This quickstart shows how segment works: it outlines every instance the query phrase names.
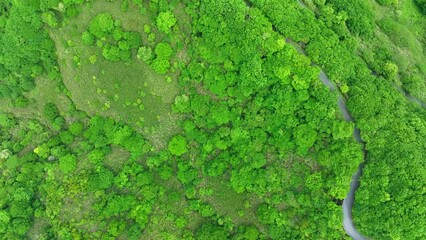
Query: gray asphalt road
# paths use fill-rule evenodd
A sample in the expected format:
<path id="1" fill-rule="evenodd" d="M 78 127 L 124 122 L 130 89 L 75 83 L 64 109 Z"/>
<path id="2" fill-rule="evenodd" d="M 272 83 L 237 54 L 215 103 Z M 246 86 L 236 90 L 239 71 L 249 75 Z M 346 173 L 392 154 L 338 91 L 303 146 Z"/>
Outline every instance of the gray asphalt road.
<path id="1" fill-rule="evenodd" d="M 362 234 L 358 232 L 354 225 L 352 218 L 352 210 L 354 202 L 355 196 L 355 190 L 358 188 L 359 184 L 358 180 L 362 172 L 362 170 L 363 164 L 359 164 L 358 171 L 352 176 L 352 180 L 350 186 L 350 190 L 347 195 L 343 202 L 342 208 L 343 212 L 343 218 L 344 216 L 343 225 L 345 230 L 347 234 L 356 240 L 366 240 L 366 239 Z"/>
<path id="2" fill-rule="evenodd" d="M 351 237 L 356 240 L 366 240 L 366 238 L 355 228 L 352 217 L 352 209 L 354 204 L 355 196 L 355 192 L 359 185 L 359 181 L 358 180 L 362 173 L 363 164 L 360 164 L 356 173 L 352 177 L 350 185 L 350 189 L 348 193 L 343 202 L 342 208 L 343 214 L 343 226 L 347 234 Z M 343 116 L 346 121 L 352 121 L 354 120 L 347 108 L 345 101 L 342 95 L 339 94 L 338 99 L 338 105 L 341 112 Z M 322 70 L 319 77 L 323 84 L 329 87 L 333 91 L 337 89 L 334 85 Z M 363 145 L 364 160 L 366 155 L 365 147 L 365 143 L 362 141 L 359 128 L 354 127 L 354 136 L 357 142 Z"/>
<path id="3" fill-rule="evenodd" d="M 363 164 L 360 164 L 356 173 L 352 176 L 352 180 L 350 184 L 350 189 L 348 193 L 343 202 L 342 208 L 343 214 L 343 226 L 347 234 L 355 240 L 367 240 L 364 236 L 357 231 L 353 223 L 352 214 L 352 209 L 354 204 L 355 196 L 355 192 L 359 185 L 359 181 L 358 180 L 361 175 L 362 171 Z M 338 101 L 338 105 L 341 112 L 343 116 L 346 121 L 355 121 L 347 108 L 345 101 L 342 95 L 339 92 Z M 332 91 L 336 91 L 337 87 L 333 84 L 322 69 L 319 76 L 320 81 Z M 362 141 L 359 128 L 354 127 L 354 136 L 357 142 L 363 145 L 364 161 L 366 156 L 365 143 Z M 290 44 L 295 47 L 297 51 L 301 54 L 306 55 L 306 54 L 302 47 L 298 44 L 290 39 L 286 39 L 286 42 Z"/>

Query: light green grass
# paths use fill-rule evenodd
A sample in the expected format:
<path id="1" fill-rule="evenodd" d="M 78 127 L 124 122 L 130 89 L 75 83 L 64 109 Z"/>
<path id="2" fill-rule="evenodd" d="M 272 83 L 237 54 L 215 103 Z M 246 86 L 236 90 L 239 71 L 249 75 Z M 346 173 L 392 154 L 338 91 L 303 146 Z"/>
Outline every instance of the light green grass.
<path id="1" fill-rule="evenodd" d="M 256 216 L 256 212 L 257 206 L 262 200 L 254 194 L 250 193 L 238 193 L 233 190 L 229 185 L 229 181 L 223 177 L 210 177 L 206 178 L 205 187 L 213 190 L 213 194 L 210 196 L 205 196 L 200 199 L 210 203 L 218 214 L 222 216 L 227 216 L 231 218 L 233 222 L 237 225 L 251 225 L 256 226 L 259 230 L 264 231 L 263 227 L 258 221 Z M 239 212 L 243 212 L 243 215 L 239 215 Z M 246 207 L 245 205 L 248 203 Z"/>
<path id="2" fill-rule="evenodd" d="M 81 33 L 87 29 L 91 19 L 99 13 L 106 12 L 112 14 L 114 18 L 120 20 L 124 29 L 140 32 L 144 40 L 146 36 L 143 33 L 143 25 L 149 23 L 148 18 L 141 15 L 139 9 L 131 4 L 129 10 L 124 14 L 120 9 L 120 1 L 112 2 L 96 1 L 90 7 L 85 7 L 80 15 L 74 18 L 64 27 L 50 31 L 57 48 L 57 52 L 64 83 L 71 94 L 71 98 L 77 107 L 91 115 L 98 114 L 111 117 L 119 121 L 123 121 L 141 131 L 148 140 L 157 148 L 163 148 L 168 138 L 178 130 L 175 124 L 176 116 L 171 113 L 170 104 L 174 101 L 174 97 L 177 93 L 176 78 L 170 83 L 166 81 L 165 77 L 156 73 L 147 65 L 136 58 L 134 53 L 130 62 L 111 62 L 104 59 L 101 55 L 101 50 L 97 47 L 88 47 L 83 45 L 81 41 Z M 98 60 L 95 64 L 91 64 L 88 59 L 92 55 L 96 55 Z M 73 61 L 74 55 L 80 58 L 80 65 Z M 140 95 L 141 91 L 145 92 L 145 96 Z M 72 43 L 70 47 L 68 43 L 70 39 Z M 145 109 L 140 109 L 142 104 Z"/>
<path id="3" fill-rule="evenodd" d="M 70 107 L 72 103 L 68 97 L 60 90 L 59 91 L 57 82 L 46 77 L 40 77 L 35 80 L 36 87 L 27 94 L 26 95 L 29 99 L 33 99 L 36 106 L 31 106 L 32 111 L 37 111 L 37 113 L 42 115 L 43 109 L 46 103 L 54 103 L 58 108 L 60 112 L 66 112 Z"/>
<path id="4" fill-rule="evenodd" d="M 69 98 L 58 89 L 58 84 L 56 81 L 52 80 L 45 76 L 35 78 L 35 88 L 28 92 L 24 94 L 29 100 L 28 106 L 24 108 L 20 108 L 14 107 L 9 99 L 0 99 L 0 112 L 5 112 L 12 113 L 15 117 L 19 118 L 28 119 L 37 119 L 46 126 L 50 126 L 49 121 L 44 117 L 43 113 L 44 105 L 50 102 L 55 104 L 58 108 L 61 113 L 66 113 L 72 104 Z"/>
<path id="5" fill-rule="evenodd" d="M 45 239 L 42 234 L 46 230 L 44 229 L 49 227 L 49 219 L 45 218 L 34 218 L 34 221 L 32 226 L 29 230 L 27 234 L 28 238 L 34 240 L 41 240 Z"/>
<path id="6" fill-rule="evenodd" d="M 127 150 L 120 146 L 114 145 L 111 147 L 111 151 L 105 158 L 103 164 L 114 172 L 116 173 L 120 172 L 126 162 L 130 156 L 130 154 Z"/>
<path id="7" fill-rule="evenodd" d="M 174 191 L 179 195 L 178 199 L 170 199 L 165 202 L 157 201 L 153 209 L 150 220 L 140 239 L 154 240 L 161 239 L 182 239 L 182 235 L 185 229 L 193 232 L 201 225 L 204 220 L 199 213 L 193 211 L 187 212 L 184 210 L 189 207 L 187 200 L 184 196 L 184 191 L 182 186 L 176 176 L 173 176 L 167 181 L 156 179 L 156 180 L 164 189 L 164 196 L 161 198 L 170 198 L 170 196 Z M 188 221 L 186 226 L 182 229 L 178 228 L 173 220 L 170 219 L 171 215 L 180 216 L 185 216 Z"/>
<path id="8" fill-rule="evenodd" d="M 394 23 L 397 27 L 397 32 L 386 32 L 378 27 L 375 32 L 375 36 L 373 40 L 366 43 L 371 48 L 367 51 L 373 51 L 378 45 L 390 46 L 393 54 L 391 58 L 399 67 L 400 73 L 406 76 L 411 76 L 416 75 L 421 79 L 426 79 L 426 51 L 425 47 L 426 37 L 426 18 L 419 11 L 412 0 L 400 1 L 396 7 L 386 6 L 381 6 L 374 1 L 371 1 L 374 10 L 375 18 L 377 23 L 386 19 Z M 426 100 L 426 80 L 414 85 L 402 78 L 403 87 L 416 97 L 424 101 Z M 419 67 L 419 72 L 415 67 Z"/>

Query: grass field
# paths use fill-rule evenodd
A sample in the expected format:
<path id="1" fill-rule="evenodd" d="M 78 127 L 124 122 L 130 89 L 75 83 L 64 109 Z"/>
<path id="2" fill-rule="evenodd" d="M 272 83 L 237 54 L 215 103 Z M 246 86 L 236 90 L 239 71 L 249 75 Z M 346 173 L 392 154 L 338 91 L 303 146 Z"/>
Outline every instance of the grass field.
<path id="1" fill-rule="evenodd" d="M 363 44 L 367 52 L 374 52 L 380 49 L 384 46 L 388 46 L 391 51 L 391 61 L 395 62 L 399 68 L 399 72 L 400 80 L 404 89 L 417 98 L 423 101 L 426 101 L 426 50 L 423 46 L 426 39 L 426 20 L 417 8 L 412 0 L 400 1 L 396 7 L 390 6 L 380 6 L 376 1 L 371 1 L 375 15 L 374 17 L 377 25 L 374 37 Z"/>
<path id="2" fill-rule="evenodd" d="M 37 119 L 41 121 L 45 126 L 50 126 L 47 119 L 43 115 L 43 109 L 45 104 L 50 102 L 55 104 L 58 108 L 60 112 L 64 113 L 68 111 L 73 105 L 69 98 L 59 89 L 58 82 L 52 80 L 45 76 L 41 77 L 36 77 L 35 82 L 36 87 L 25 95 L 29 100 L 28 106 L 24 108 L 14 107 L 9 99 L 0 99 L 0 112 L 8 112 L 19 118 L 28 119 Z"/>
<path id="3" fill-rule="evenodd" d="M 50 29 L 50 34 L 56 45 L 60 68 L 64 84 L 69 92 L 69 96 L 77 108 L 91 115 L 99 114 L 103 116 L 108 116 L 120 121 L 123 121 L 142 133 L 157 150 L 165 147 L 170 136 L 180 131 L 175 123 L 178 117 L 171 112 L 171 104 L 178 92 L 177 80 L 178 72 L 172 73 L 168 76 L 157 74 L 146 64 L 138 60 L 134 51 L 130 62 L 112 62 L 104 59 L 100 48 L 85 46 L 81 40 L 81 33 L 86 31 L 90 22 L 97 14 L 107 12 L 120 21 L 124 31 L 136 31 L 141 34 L 143 44 L 148 45 L 147 37 L 143 30 L 145 23 L 151 26 L 155 23 L 150 21 L 156 17 L 142 15 L 139 9 L 131 3 L 126 13 L 120 10 L 121 1 L 109 2 L 98 0 L 83 9 L 81 14 L 74 18 L 64 27 L 56 29 Z M 174 192 L 181 197 L 174 202 L 165 201 L 158 201 L 154 206 L 152 215 L 141 239 L 179 239 L 185 229 L 176 228 L 174 216 L 183 216 L 188 203 L 184 197 L 184 192 L 177 178 L 173 177 L 167 181 L 156 178 L 155 180 L 159 186 L 163 186 L 167 195 Z M 128 158 L 128 152 L 119 147 L 114 146 L 104 161 L 104 165 L 116 172 Z M 193 230 L 197 229 L 201 223 L 202 217 L 191 210 L 189 213 L 192 220 L 185 228 Z M 185 51 L 178 51 L 175 58 L 180 61 L 185 57 Z M 97 58 L 96 63 L 90 64 L 89 59 L 94 54 Z M 177 15 L 182 16 L 183 12 L 181 8 L 176 8 Z M 166 77 L 170 77 L 172 81 L 168 81 Z M 166 231 L 169 236 L 164 236 Z"/>
<path id="4" fill-rule="evenodd" d="M 157 179 L 158 184 L 163 186 L 164 194 L 161 198 L 161 200 L 156 202 L 153 211 L 152 216 L 141 238 L 142 239 L 156 240 L 157 239 L 180 239 L 185 229 L 189 229 L 194 232 L 203 223 L 204 219 L 199 213 L 192 211 L 187 211 L 188 206 L 188 202 L 184 195 L 184 191 L 182 186 L 178 179 L 173 175 L 169 180 L 165 181 Z M 176 227 L 176 217 L 186 215 L 192 220 L 187 223 L 184 229 Z"/>
<path id="5" fill-rule="evenodd" d="M 104 160 L 104 165 L 114 172 L 116 173 L 121 171 L 122 168 L 130 156 L 130 153 L 122 147 L 113 145 L 111 148 L 111 152 L 108 154 Z"/>
<path id="6" fill-rule="evenodd" d="M 261 202 L 260 198 L 252 193 L 237 193 L 227 184 L 223 184 L 230 181 L 222 178 L 224 177 L 209 177 L 206 182 L 206 188 L 209 189 L 209 188 L 213 190 L 213 194 L 210 196 L 205 196 L 204 200 L 210 203 L 219 214 L 223 216 L 228 216 L 232 219 L 234 223 L 244 225 L 255 225 L 258 229 L 262 229 L 262 226 L 258 222 L 256 214 L 257 204 Z"/>
<path id="7" fill-rule="evenodd" d="M 65 27 L 50 30 L 51 36 L 56 45 L 59 62 L 64 83 L 69 91 L 72 100 L 78 108 L 92 115 L 98 114 L 112 117 L 117 120 L 123 121 L 141 131 L 157 149 L 164 147 L 167 140 L 177 129 L 175 124 L 176 116 L 171 113 L 170 104 L 174 101 L 174 97 L 177 93 L 176 79 L 172 78 L 171 82 L 166 81 L 166 77 L 156 73 L 146 64 L 136 59 L 134 52 L 130 63 L 113 62 L 103 59 L 100 48 L 84 46 L 80 39 L 81 33 L 86 30 L 91 19 L 99 13 L 107 12 L 120 21 L 125 31 L 139 31 L 146 41 L 143 31 L 143 24 L 151 24 L 147 18 L 142 15 L 137 7 L 131 5 L 126 13 L 120 11 L 120 1 L 112 2 L 96 1 L 89 7 L 83 9 L 82 13 L 71 21 Z M 96 64 L 89 63 L 89 57 L 93 55 L 97 56 Z M 79 65 L 75 58 L 79 59 Z"/>

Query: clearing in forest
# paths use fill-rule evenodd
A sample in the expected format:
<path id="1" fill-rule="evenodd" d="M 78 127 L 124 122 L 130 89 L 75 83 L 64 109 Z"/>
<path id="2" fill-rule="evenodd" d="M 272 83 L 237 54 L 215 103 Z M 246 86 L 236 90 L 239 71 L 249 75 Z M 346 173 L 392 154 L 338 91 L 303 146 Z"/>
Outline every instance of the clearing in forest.
<path id="1" fill-rule="evenodd" d="M 177 80 L 172 77 L 166 77 L 155 72 L 145 63 L 135 58 L 137 50 L 133 49 L 130 61 L 119 61 L 115 62 L 107 60 L 102 56 L 102 50 L 96 46 L 87 46 L 83 44 L 81 36 L 89 27 L 91 20 L 101 13 L 111 14 L 115 21 L 120 21 L 123 30 L 138 32 L 141 36 L 143 45 L 147 40 L 142 28 L 145 24 L 150 25 L 149 18 L 142 15 L 138 8 L 130 6 L 126 12 L 120 11 L 120 2 L 112 2 L 96 1 L 90 6 L 83 8 L 81 14 L 74 18 L 64 27 L 50 30 L 50 34 L 56 45 L 59 63 L 64 83 L 69 91 L 72 100 L 78 108 L 92 115 L 98 114 L 111 117 L 116 120 L 123 121 L 141 131 L 152 143 L 157 148 L 164 148 L 166 140 L 178 129 L 175 124 L 176 116 L 171 113 L 170 105 L 177 93 Z"/>

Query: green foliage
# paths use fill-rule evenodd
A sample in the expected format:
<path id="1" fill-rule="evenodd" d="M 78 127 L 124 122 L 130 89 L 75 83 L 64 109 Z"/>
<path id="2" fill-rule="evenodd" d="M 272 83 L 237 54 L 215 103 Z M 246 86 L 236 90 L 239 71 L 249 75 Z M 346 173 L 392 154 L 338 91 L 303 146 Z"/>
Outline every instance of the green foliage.
<path id="1" fill-rule="evenodd" d="M 157 18 L 156 21 L 156 22 L 158 29 L 164 33 L 169 34 L 170 32 L 170 28 L 174 26 L 176 24 L 177 20 L 174 15 L 171 11 L 166 11 L 168 12 L 163 12 L 159 13 Z"/>
<path id="2" fill-rule="evenodd" d="M 129 49 L 120 49 L 118 46 L 106 44 L 103 49 L 102 54 L 104 58 L 111 61 L 115 61 L 126 60 L 130 59 L 130 57 L 131 53 L 130 53 Z"/>
<path id="3" fill-rule="evenodd" d="M 109 152 L 109 148 L 105 147 L 106 148 L 97 148 L 93 150 L 88 154 L 88 158 L 89 162 L 90 162 L 96 165 L 102 165 L 102 163 L 104 160 L 106 156 Z"/>
<path id="4" fill-rule="evenodd" d="M 423 69 L 421 54 L 424 45 L 422 21 L 411 1 L 378 0 L 379 5 L 364 0 L 350 1 L 325 0 L 305 1 L 258 0 L 172 1 L 168 0 L 91 2 L 80 0 L 5 1 L 0 3 L 0 95 L 2 99 L 0 119 L 0 235 L 6 239 L 38 238 L 43 239 L 253 239 L 344 239 L 345 234 L 341 226 L 341 200 L 346 196 L 352 175 L 363 160 L 365 165 L 353 212 L 355 224 L 363 234 L 375 239 L 424 239 L 424 203 L 420 201 L 424 187 L 423 167 L 426 134 L 424 110 L 405 99 L 403 90 L 423 95 Z M 113 110 L 120 91 L 126 106 L 155 117 L 159 123 L 179 119 L 180 129 L 153 127 L 133 128 L 116 120 L 95 115 L 106 101 Z M 180 88 L 175 92 L 141 80 L 128 85 L 135 88 L 136 99 L 115 81 L 127 80 L 118 67 L 134 70 L 135 80 L 141 77 L 133 67 L 146 65 L 131 62 L 136 49 L 138 58 L 158 73 L 168 74 L 167 80 L 171 85 L 178 81 Z M 84 86 L 92 77 L 97 89 L 106 89 L 115 95 L 102 94 L 101 99 L 85 98 L 89 92 L 67 91 L 74 84 Z M 336 104 L 338 97 L 346 102 L 354 121 L 344 122 Z M 323 68 L 337 89 L 332 91 L 322 85 L 318 77 Z M 133 111 L 109 116 L 128 122 L 133 118 Z M 362 145 L 353 140 L 354 125 L 361 129 Z M 170 132 L 171 140 L 163 145 L 158 132 Z M 126 61 L 122 65 L 101 60 L 100 53 L 108 61 Z M 157 106 L 152 103 L 157 98 L 168 104 Z M 108 82 L 99 81 L 102 75 L 115 80 Z M 159 111 L 165 111 L 171 118 L 163 119 Z M 86 103 L 92 111 L 80 112 Z M 423 9 L 423 0 L 416 0 L 419 9 Z M 62 65 L 57 66 L 56 51 Z M 56 41 L 57 50 L 48 34 Z M 155 74 L 148 70 L 144 77 Z M 83 71 L 90 75 L 74 75 Z M 149 137 L 152 147 L 142 134 Z"/>
<path id="5" fill-rule="evenodd" d="M 382 5 L 390 5 L 397 6 L 398 4 L 398 0 L 377 0 L 378 3 Z"/>
<path id="6" fill-rule="evenodd" d="M 396 133 L 403 135 L 418 127 L 406 125 L 408 119 L 417 118 L 419 112 L 409 108 L 403 94 L 397 94 L 393 85 L 383 83 L 380 77 L 372 76 L 369 67 L 376 66 L 376 72 L 381 73 L 385 64 L 392 55 L 391 46 L 387 42 L 379 41 L 371 46 L 376 49 L 366 50 L 365 52 L 373 51 L 376 57 L 370 59 L 368 65 L 357 55 L 354 47 L 343 41 L 335 41 L 344 37 L 337 32 L 330 31 L 325 22 L 317 21 L 307 14 L 297 15 L 317 31 L 298 31 L 279 24 L 289 11 L 284 10 L 282 15 L 267 8 L 273 2 L 276 9 L 281 4 L 277 1 L 269 1 L 265 4 L 257 4 L 261 1 L 257 1 L 256 5 L 266 12 L 279 31 L 290 37 L 299 41 L 309 42 L 306 47 L 306 52 L 311 59 L 324 68 L 332 80 L 346 79 L 351 89 L 348 93 L 348 105 L 361 131 L 361 136 L 367 143 L 366 147 L 368 151 L 360 186 L 357 192 L 354 211 L 355 224 L 360 232 L 371 238 L 406 238 L 410 239 L 423 238 L 424 234 L 416 230 L 421 225 L 404 225 L 401 219 L 407 218 L 415 219 L 420 213 L 411 208 L 412 204 L 408 195 L 419 197 L 418 187 L 403 188 L 395 176 L 400 173 L 402 168 L 412 169 L 411 164 L 418 165 L 420 158 L 402 163 L 407 150 L 411 149 L 411 154 L 422 154 L 412 148 L 407 148 L 403 143 L 408 139 L 404 137 L 397 137 Z M 370 11 L 360 11 L 359 4 L 369 5 L 369 1 L 363 1 L 347 2 L 332 1 L 341 10 L 351 8 L 352 23 L 348 24 L 353 32 L 359 31 L 361 36 L 368 36 L 368 31 L 372 32 L 373 27 L 367 27 L 373 16 Z M 404 32 L 399 22 L 388 18 L 378 24 L 397 45 L 408 46 L 410 32 Z M 419 174 L 415 171 L 408 170 L 404 171 L 409 179 L 418 179 Z M 405 191 L 403 199 L 397 200 L 391 196 L 399 195 L 400 191 Z M 390 76 L 402 71 L 390 66 Z M 411 143 L 415 145 L 424 143 L 419 139 Z M 336 194 L 340 196 L 344 194 L 341 190 L 335 189 Z M 368 40 L 364 38 L 363 46 L 371 44 Z M 365 29 L 360 31 L 357 26 L 365 25 Z M 392 222 L 391 226 L 382 222 L 386 218 L 386 223 Z M 356 12 L 359 16 L 354 18 L 352 14 Z M 410 214 L 399 213 L 401 209 Z M 383 213 L 379 216 L 370 212 Z M 387 172 L 378 175 L 378 172 Z M 364 15 L 369 15 L 363 20 Z M 336 129 L 341 129 L 338 125 Z M 406 126 L 401 128 L 397 126 Z"/>
<path id="7" fill-rule="evenodd" d="M 189 98 L 188 95 L 182 95 L 180 96 L 176 96 L 173 107 L 173 110 L 180 113 L 185 113 L 190 111 L 191 103 Z"/>
<path id="8" fill-rule="evenodd" d="M 426 0 L 416 0 L 414 1 L 416 4 L 420 9 L 425 16 L 426 14 Z"/>
<path id="9" fill-rule="evenodd" d="M 333 125 L 333 139 L 336 139 L 334 140 L 349 138 L 353 133 L 354 125 L 347 122 L 343 121 L 339 122 L 335 122 Z"/>
<path id="10" fill-rule="evenodd" d="M 61 142 L 62 142 L 67 145 L 72 143 L 74 141 L 74 137 L 72 133 L 69 131 L 62 131 L 61 133 L 60 131 L 59 137 L 60 135 Z"/>
<path id="11" fill-rule="evenodd" d="M 69 129 L 72 135 L 77 136 L 79 136 L 82 132 L 84 127 L 82 123 L 80 122 L 73 122 L 72 124 L 71 122 Z"/>
<path id="12" fill-rule="evenodd" d="M 210 239 L 215 240 L 224 240 L 228 239 L 229 235 L 229 234 L 226 230 L 219 226 L 207 223 L 205 224 L 203 224 L 197 232 L 196 237 L 197 235 L 197 239 L 204 240 Z"/>
<path id="13" fill-rule="evenodd" d="M 58 109 L 55 104 L 51 103 L 47 103 L 44 107 L 44 115 L 49 121 L 54 122 L 57 117 L 59 116 L 59 112 Z"/>
<path id="14" fill-rule="evenodd" d="M 6 233 L 7 227 L 10 222 L 11 218 L 10 219 L 9 213 L 3 210 L 1 211 L 0 212 L 0 233 Z"/>
<path id="15" fill-rule="evenodd" d="M 149 47 L 147 47 L 143 46 L 145 47 L 140 47 L 138 50 L 137 58 L 148 64 L 150 64 L 154 56 L 151 48 Z"/>
<path id="16" fill-rule="evenodd" d="M 89 61 L 91 64 L 95 64 L 97 61 L 97 56 L 96 55 L 92 55 L 89 57 Z"/>
<path id="17" fill-rule="evenodd" d="M 168 145 L 168 149 L 172 155 L 180 156 L 184 154 L 188 151 L 187 143 L 186 139 L 182 136 L 181 135 L 177 135 L 177 136 L 172 137 Z"/>
<path id="18" fill-rule="evenodd" d="M 350 89 L 349 88 L 346 84 L 342 84 L 344 85 L 340 86 L 340 88 L 339 88 L 341 93 L 344 94 L 348 93 Z"/>
<path id="19" fill-rule="evenodd" d="M 388 62 L 390 63 L 386 63 L 384 67 L 384 73 L 386 77 L 390 80 L 395 81 L 397 79 L 398 75 L 398 66 L 396 64 L 392 63 Z"/>
<path id="20" fill-rule="evenodd" d="M 85 45 L 92 46 L 94 43 L 95 39 L 94 35 L 93 35 L 87 31 L 85 31 L 84 33 L 83 31 L 82 38 L 81 36 L 82 41 Z"/>
<path id="21" fill-rule="evenodd" d="M 108 217 L 114 216 L 118 216 L 127 212 L 131 209 L 132 205 L 134 205 L 136 200 L 134 197 L 126 195 L 115 195 L 109 197 L 108 202 L 105 207 L 102 213 L 104 215 Z"/>
<path id="22" fill-rule="evenodd" d="M 256 227 L 250 226 L 246 226 L 239 228 L 238 235 L 234 238 L 237 239 L 242 239 L 251 240 L 260 239 L 260 235 L 259 231 Z"/>
<path id="23" fill-rule="evenodd" d="M 91 191 L 97 191 L 106 189 L 112 186 L 114 176 L 112 172 L 105 168 L 101 168 L 98 170 L 90 176 L 88 183 L 88 190 Z"/>
<path id="24" fill-rule="evenodd" d="M 16 123 L 13 118 L 13 116 L 5 113 L 1 113 L 0 111 L 0 126 L 7 129 L 15 125 Z"/>
<path id="25" fill-rule="evenodd" d="M 327 2 L 329 2 L 335 6 L 337 10 L 346 12 L 348 16 L 347 25 L 348 27 L 354 34 L 359 35 L 364 37 L 368 37 L 372 35 L 374 29 L 373 26 L 374 22 L 373 17 L 373 12 L 371 4 L 367 1 L 361 0 L 357 0 L 349 2 L 343 2 L 335 0 L 332 0 Z"/>
<path id="26" fill-rule="evenodd" d="M 21 93 L 31 90 L 34 86 L 33 82 L 34 78 L 43 74 L 51 73 L 55 72 L 56 58 L 54 51 L 54 45 L 47 32 L 43 27 L 43 21 L 47 22 L 52 25 L 57 25 L 53 17 L 52 13 L 47 12 L 43 14 L 35 7 L 30 4 L 15 4 L 7 1 L 0 5 L 2 7 L 0 21 L 0 56 L 2 56 L 0 60 L 0 98 L 8 97 L 19 107 L 25 107 L 28 103 Z"/>
<path id="27" fill-rule="evenodd" d="M 74 171 L 77 165 L 77 161 L 75 156 L 71 155 L 65 155 L 67 156 L 60 157 L 59 160 L 59 168 L 63 173 L 67 174 Z"/>
<path id="28" fill-rule="evenodd" d="M 82 40 L 85 45 L 92 46 L 95 40 L 98 47 L 102 48 L 102 55 L 105 59 L 116 62 L 119 61 L 129 61 L 131 57 L 131 50 L 140 48 L 141 42 L 141 35 L 137 32 L 125 31 L 117 24 L 109 13 L 100 13 L 91 22 L 88 31 L 83 32 L 82 36 Z M 92 55 L 89 60 L 93 65 L 97 60 L 96 55 Z"/>
<path id="29" fill-rule="evenodd" d="M 170 61 L 167 59 L 163 59 L 157 58 L 152 62 L 151 67 L 158 73 L 163 74 L 167 73 L 170 67 Z"/>
<path id="30" fill-rule="evenodd" d="M 47 24 L 51 27 L 56 27 L 58 24 L 58 20 L 56 18 L 55 14 L 53 12 L 49 11 L 50 12 L 43 12 L 41 18 L 42 16 L 42 21 Z"/>
<path id="31" fill-rule="evenodd" d="M 138 49 L 141 44 L 141 37 L 139 33 L 138 32 L 131 31 L 127 32 L 124 32 L 123 38 L 125 39 L 131 49 Z"/>
<path id="32" fill-rule="evenodd" d="M 317 134 L 315 130 L 313 128 L 306 124 L 302 125 L 300 125 L 296 128 L 295 133 L 295 140 L 298 145 L 299 149 L 298 148 L 299 153 L 306 154 L 310 147 L 312 147 L 315 142 L 317 138 Z"/>
<path id="33" fill-rule="evenodd" d="M 173 50 L 169 44 L 167 43 L 162 42 L 156 45 L 155 52 L 157 56 L 157 58 L 164 59 L 169 59 L 173 51 Z"/>
<path id="34" fill-rule="evenodd" d="M 170 67 L 170 58 L 173 52 L 173 50 L 169 43 L 162 42 L 158 44 L 157 44 L 155 48 L 155 51 L 156 57 L 151 64 L 151 67 L 158 73 L 163 74 L 167 73 Z M 138 55 L 140 59 L 148 63 L 149 63 L 151 58 L 152 58 L 152 50 L 149 48 L 144 47 L 139 49 Z"/>
<path id="35" fill-rule="evenodd" d="M 111 33 L 114 28 L 114 21 L 112 17 L 109 13 L 99 13 L 90 23 L 89 28 L 89 32 L 95 36 L 95 37 L 100 38 L 106 37 L 109 33 Z"/>

